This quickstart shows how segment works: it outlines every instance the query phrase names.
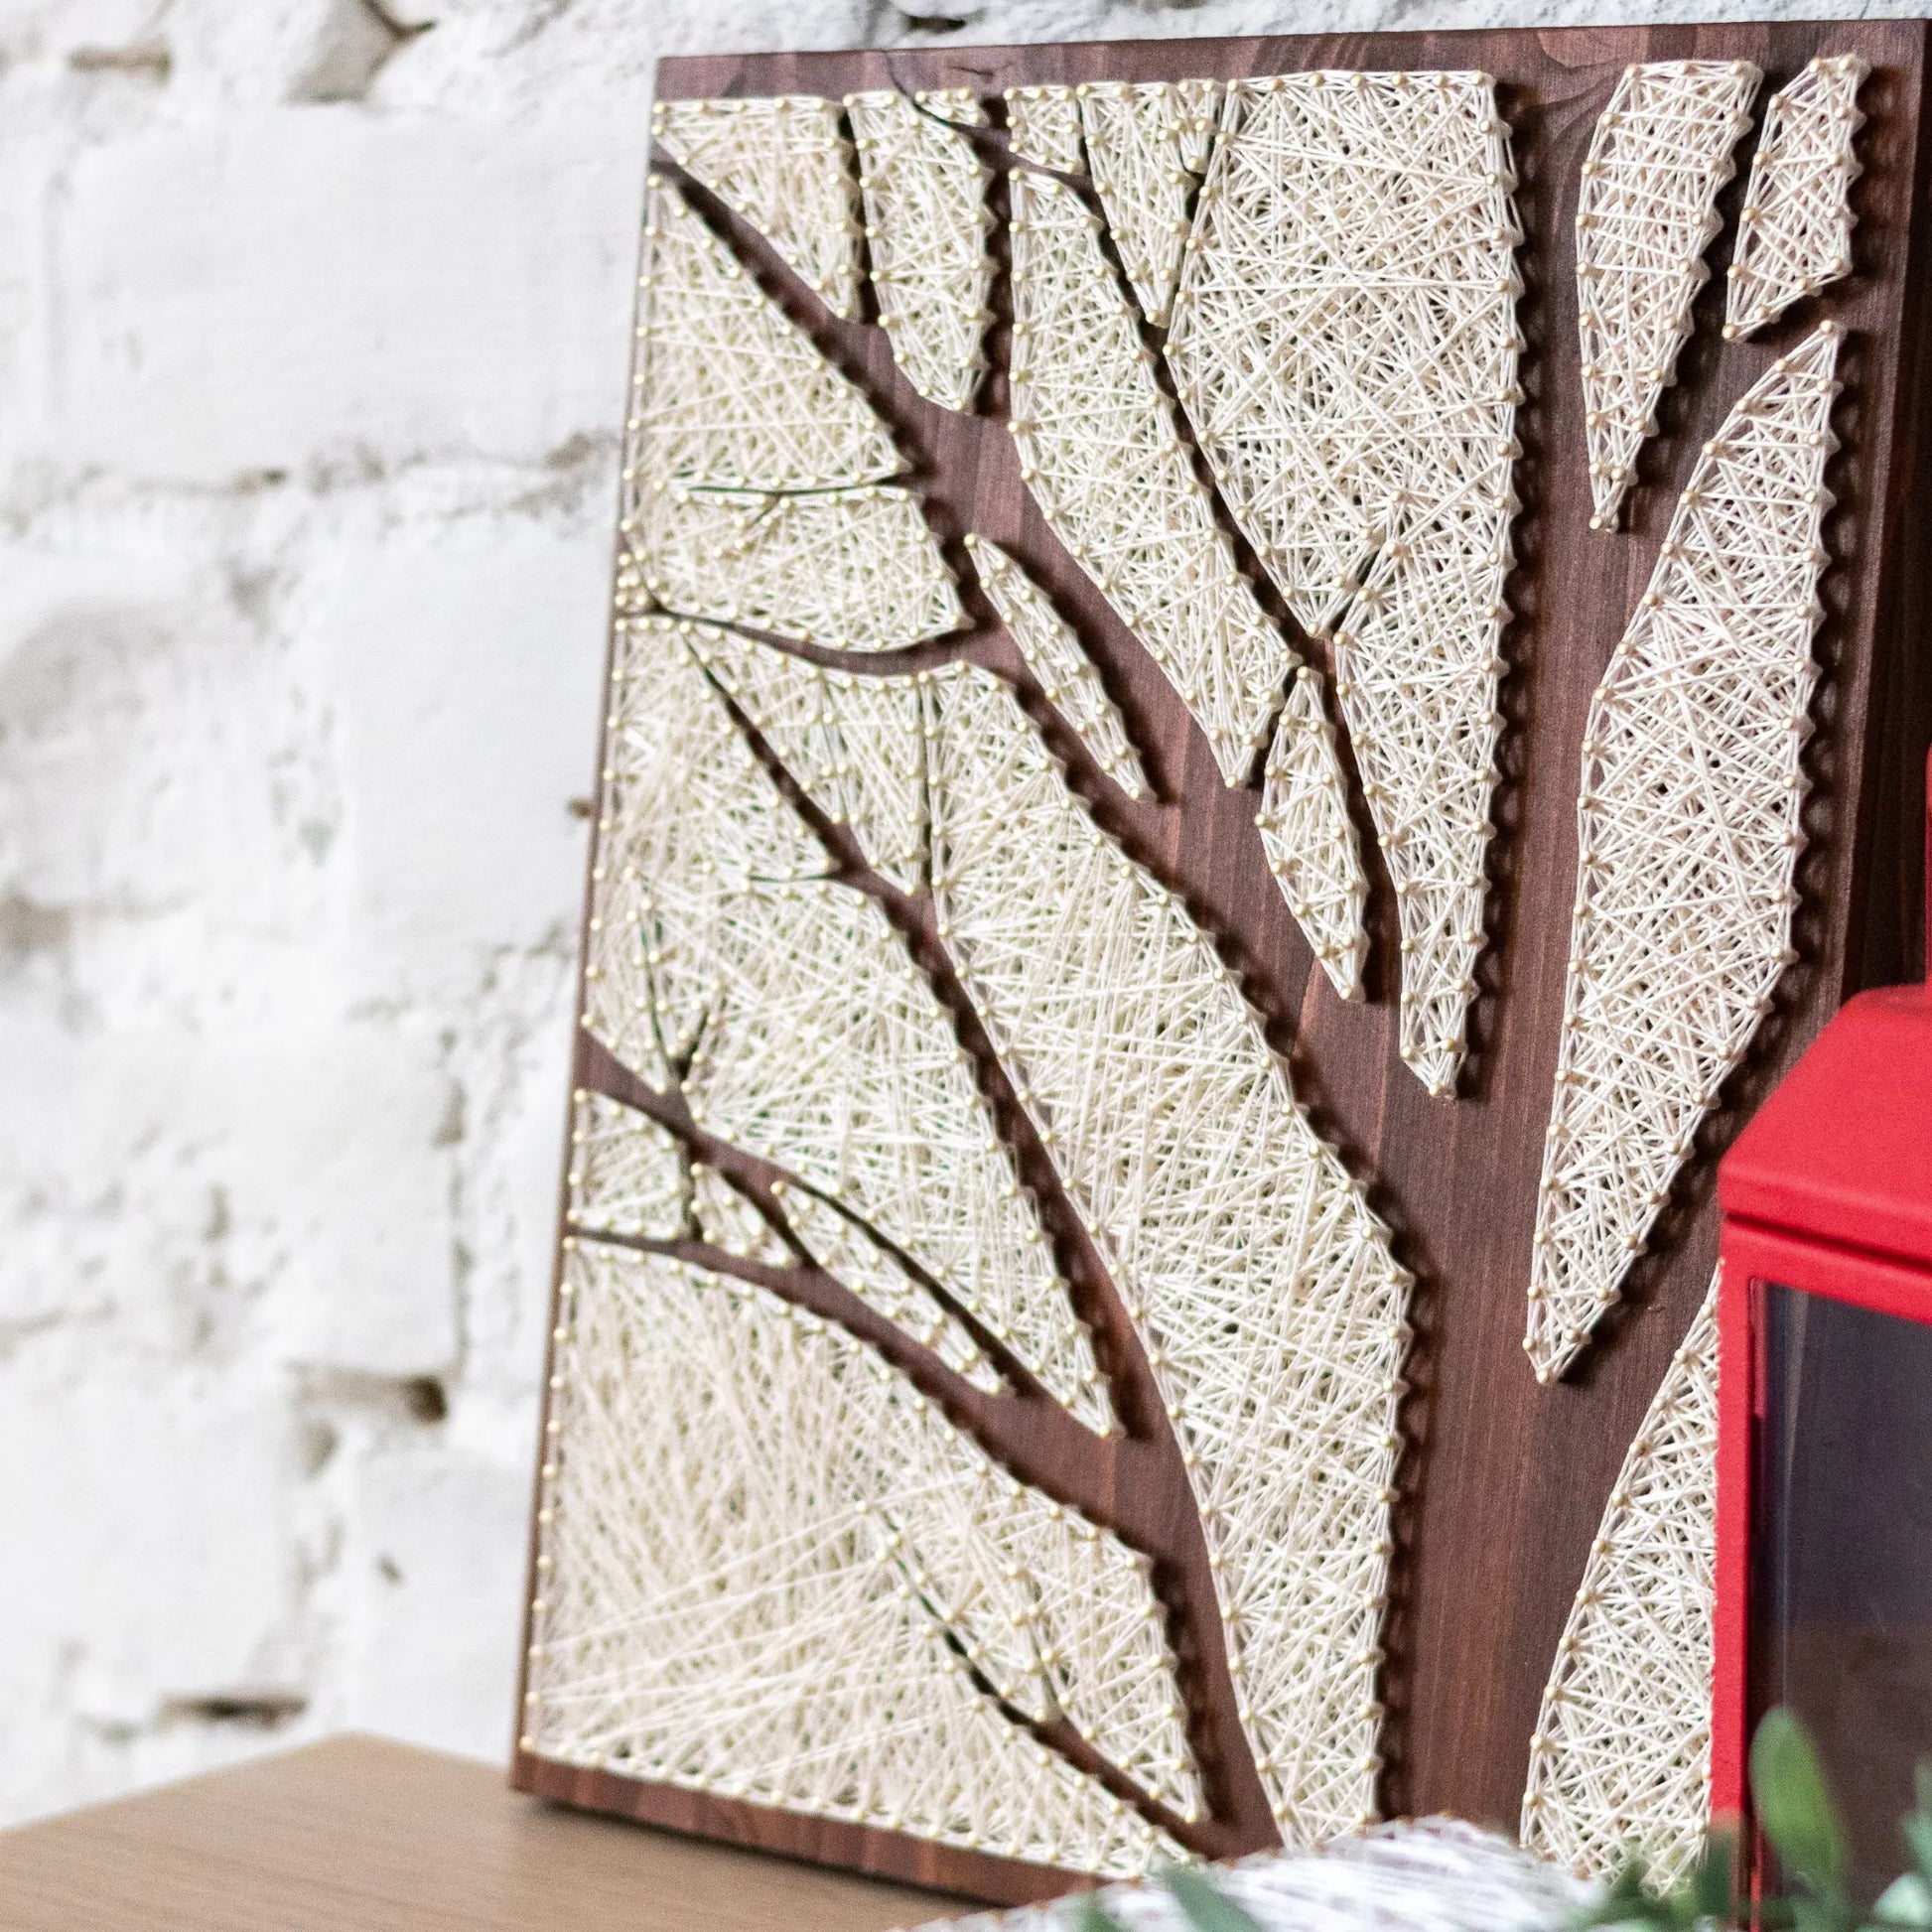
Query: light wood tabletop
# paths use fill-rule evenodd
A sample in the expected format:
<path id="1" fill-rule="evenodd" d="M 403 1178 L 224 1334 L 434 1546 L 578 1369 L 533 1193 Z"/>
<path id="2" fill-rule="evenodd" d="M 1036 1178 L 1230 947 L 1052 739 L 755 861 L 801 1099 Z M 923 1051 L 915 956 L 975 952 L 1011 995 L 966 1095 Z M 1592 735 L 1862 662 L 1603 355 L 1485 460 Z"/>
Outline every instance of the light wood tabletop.
<path id="1" fill-rule="evenodd" d="M 498 1769 L 370 1737 L 347 1736 L 0 1834 L 0 1928 L 5 1932 L 881 1932 L 967 1909 L 954 1899 L 575 1813 L 511 1793 Z"/>

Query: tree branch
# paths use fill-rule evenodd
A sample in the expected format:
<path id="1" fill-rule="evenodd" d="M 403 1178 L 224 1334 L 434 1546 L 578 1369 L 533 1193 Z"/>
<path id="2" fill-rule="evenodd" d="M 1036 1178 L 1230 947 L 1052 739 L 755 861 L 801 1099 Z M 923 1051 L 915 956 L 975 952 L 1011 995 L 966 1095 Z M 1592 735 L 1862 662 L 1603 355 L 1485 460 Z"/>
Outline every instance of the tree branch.
<path id="1" fill-rule="evenodd" d="M 578 1036 L 575 1084 L 646 1115 L 679 1140 L 692 1160 L 714 1170 L 747 1200 L 795 1256 L 797 1265 L 818 1271 L 829 1284 L 878 1320 L 886 1320 L 823 1270 L 791 1224 L 777 1195 L 783 1188 L 809 1194 L 842 1216 L 885 1253 L 967 1334 L 996 1370 L 1018 1393 L 1043 1400 L 1052 1399 L 1028 1364 L 920 1263 L 882 1230 L 796 1173 L 710 1134 L 698 1124 L 681 1089 L 659 1092 L 621 1063 L 595 1035 L 584 1030 Z M 573 1224 L 576 1233 L 623 1245 L 636 1245 L 632 1238 Z M 740 1278 L 772 1288 L 761 1276 L 744 1275 Z"/>
<path id="2" fill-rule="evenodd" d="M 1034 1198 L 1076 1311 L 1087 1324 L 1127 1436 L 1099 1438 L 1053 1402 L 945 1386 L 906 1350 L 918 1347 L 896 1331 L 896 1363 L 1015 1477 L 1090 1517 L 1153 1558 L 1153 1587 L 1163 1603 L 1186 1712 L 1186 1730 L 1211 1815 L 1195 1833 L 1215 1857 L 1275 1846 L 1281 1841 L 1237 1707 L 1216 1584 L 1191 1478 L 1137 1324 L 998 1056 L 979 1015 L 941 942 L 931 895 L 902 893 L 873 868 L 847 826 L 835 823 L 799 786 L 728 692 L 718 693 L 748 745 L 833 860 L 839 881 L 878 902 L 953 1022 L 995 1123 Z M 1012 501 L 1029 503 L 1012 440 L 989 422 L 942 409 L 919 396 L 893 361 L 882 331 L 834 317 L 754 228 L 660 150 L 652 162 L 826 357 L 862 389 L 916 457 L 914 471 L 935 474 L 937 451 L 970 430 L 983 490 L 1009 485 Z M 1202 831 L 1214 834 L 1227 819 L 1264 867 L 1250 796 L 1221 786 L 1204 737 L 1139 640 L 1035 515 L 1016 552 L 1035 580 L 1081 609 L 1083 643 L 1102 637 L 1101 664 L 1124 668 L 1129 686 L 1151 685 L 1166 716 L 1178 715 L 1188 748 L 1175 766 L 1215 771 Z M 1182 813 L 1176 804 L 1131 799 L 1106 780 L 1094 788 L 1127 854 L 1164 882 L 1178 884 L 1166 855 L 1181 845 Z M 974 601 L 984 602 L 963 547 L 964 528 L 948 528 L 942 506 L 923 493 L 920 507 Z M 1239 921 L 1204 912 L 1190 894 L 1187 908 L 1210 930 L 1239 930 Z M 1020 653 L 1007 639 L 1012 657 L 986 666 L 1010 678 Z M 984 644 L 961 651 L 980 661 L 1003 654 Z M 808 1280 L 787 1269 L 782 1277 L 802 1289 Z M 1032 708 L 1044 702 L 1031 674 Z M 1080 748 L 1089 778 L 1101 776 Z M 871 1323 L 892 1327 L 866 1308 Z"/>
<path id="3" fill-rule="evenodd" d="M 818 666 L 866 676 L 906 676 L 959 661 L 1000 631 L 1000 625 L 975 621 L 909 646 L 881 651 L 869 651 L 822 645 L 745 623 L 659 604 L 640 614 L 709 627 Z"/>
<path id="4" fill-rule="evenodd" d="M 970 1655 L 967 1644 L 955 1626 L 939 1614 L 926 1597 L 914 1589 L 920 1603 L 938 1626 L 944 1641 L 981 1695 L 1008 1721 L 1134 1809 L 1183 1847 L 1207 1857 L 1215 1856 L 1204 1840 L 1199 1821 L 1185 1818 L 1141 1784 L 1105 1753 L 1061 1711 L 1037 1719 L 1003 1696 Z"/>

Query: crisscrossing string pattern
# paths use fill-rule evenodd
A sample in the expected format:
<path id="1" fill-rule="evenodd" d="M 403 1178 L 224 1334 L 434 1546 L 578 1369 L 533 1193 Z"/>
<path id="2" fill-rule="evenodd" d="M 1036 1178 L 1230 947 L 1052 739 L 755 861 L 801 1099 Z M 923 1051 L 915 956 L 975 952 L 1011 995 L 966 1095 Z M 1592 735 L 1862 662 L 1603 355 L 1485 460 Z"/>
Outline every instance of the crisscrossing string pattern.
<path id="1" fill-rule="evenodd" d="M 1593 131 L 1578 197 L 1576 263 L 1586 439 L 1593 506 L 1592 527 L 1614 528 L 1644 441 L 1656 431 L 1656 408 L 1692 330 L 1692 303 L 1709 274 L 1702 257 L 1721 227 L 1716 199 L 1734 173 L 1731 151 L 1750 123 L 1748 109 L 1763 76 L 1749 62 L 1682 62 L 1636 65 L 1626 69 Z"/>
<path id="2" fill-rule="evenodd" d="M 788 96 L 662 101 L 653 108 L 653 134 L 671 156 L 767 236 L 779 253 L 835 314 L 845 318 L 855 314 L 859 281 L 858 222 L 849 150 L 839 127 L 839 103 L 815 96 Z"/>
<path id="3" fill-rule="evenodd" d="M 1829 322 L 1748 390 L 1693 469 L 1645 595 L 1594 695 L 1586 725 L 1578 812 L 1578 882 L 1559 1054 L 1536 1217 L 1525 1346 L 1540 1380 L 1562 1374 L 1617 1292 L 1725 1079 L 1744 1054 L 1789 961 L 1806 781 L 1799 759 L 1810 726 L 1826 487 L 1839 334 Z"/>
<path id="4" fill-rule="evenodd" d="M 1208 79 L 1168 83 L 1092 83 L 1076 89 L 1093 180 L 1142 312 L 1153 325 L 1167 327 L 1190 228 L 1190 207 L 1205 169 L 1217 116 L 1219 84 Z"/>
<path id="5" fill-rule="evenodd" d="M 956 627 L 963 619 L 955 586 L 912 495 L 890 482 L 903 466 L 890 435 L 865 398 L 768 300 L 670 185 L 653 175 L 647 193 L 635 360 L 620 526 L 625 549 L 617 584 L 621 604 L 751 625 L 828 647 L 880 650 L 901 647 Z"/>
<path id="6" fill-rule="evenodd" d="M 1761 328 L 1795 302 L 1851 273 L 1853 215 L 1850 187 L 1860 172 L 1854 139 L 1863 120 L 1856 98 L 1869 69 L 1856 54 L 1813 59 L 1799 75 L 1770 99 L 1748 182 L 1728 283 L 1725 337 L 1731 341 Z"/>
<path id="7" fill-rule="evenodd" d="M 1130 728 L 1067 621 L 1010 555 L 967 536 L 977 576 L 1039 690 L 999 638 L 974 630 L 852 342 L 764 257 L 757 280 L 674 187 L 652 180 L 624 472 L 624 538 L 569 1183 L 570 1224 L 542 1479 L 527 1745 L 570 1762 L 1113 1875 L 1214 1846 L 1196 1826 L 1317 1845 L 1373 1816 L 1409 1282 L 1360 1184 L 1312 1129 L 1250 1005 L 1184 904 L 1089 820 L 995 662 L 1037 714 L 1040 693 L 1109 777 L 1102 817 L 1157 815 Z M 1436 1092 L 1453 1088 L 1481 924 L 1519 397 L 1513 176 L 1492 82 L 1483 74 L 1319 73 L 1227 83 L 1203 82 L 1020 90 L 1011 98 L 1014 448 L 1047 524 L 1184 699 L 1229 786 L 1256 785 L 1261 849 L 1336 989 L 1361 983 L 1363 872 L 1324 693 L 1236 567 L 1231 512 L 1300 622 L 1329 634 L 1341 707 L 1402 913 L 1402 1053 Z M 1588 726 L 1572 982 L 1539 1219 L 1529 1346 L 1547 1376 L 1580 1347 L 1786 958 L 1836 338 L 1826 329 L 1752 390 L 1705 455 Z M 1655 1712 L 1617 1709 L 1635 1627 L 1667 1601 L 1681 1663 L 1698 1641 L 1691 1462 L 1674 1463 L 1677 1397 L 1645 1424 L 1592 1561 L 1593 1617 L 1561 1656 L 1540 1738 L 1562 1740 L 1544 1808 L 1581 1836 L 1684 1809 L 1699 1775 L 1684 1684 Z M 877 294 L 901 368 L 928 401 L 974 405 L 988 283 L 985 113 L 970 94 L 851 96 Z M 858 314 L 855 184 L 832 102 L 670 103 L 660 138 L 839 314 Z M 1756 80 L 1738 67 L 1624 86 L 1639 125 L 1599 128 L 1600 159 L 1629 194 L 1649 112 L 1709 82 L 1698 126 L 1732 128 Z M 1136 1517 L 1114 1468 L 1162 1469 L 1158 1509 Z M 1024 1430 L 1053 1431 L 1067 1457 L 1028 1462 Z M 905 444 L 930 460 L 932 420 L 908 402 Z M 1653 229 L 1692 218 L 1667 183 Z M 1616 326 L 1656 321 L 1657 281 Z"/>
<path id="8" fill-rule="evenodd" d="M 945 120 L 984 124 L 984 111 L 970 94 L 948 90 L 916 104 L 895 90 L 875 90 L 846 96 L 863 180 L 873 284 L 896 360 L 922 396 L 957 411 L 970 407 L 983 362 L 982 337 L 988 323 L 992 265 L 986 243 L 991 221 L 985 199 L 988 175 L 968 141 Z"/>
<path id="9" fill-rule="evenodd" d="M 1521 1822 L 1521 1842 L 1588 1876 L 1607 1877 L 1640 1846 L 1654 1881 L 1667 1885 L 1686 1870 L 1701 1849 L 1709 1818 L 1718 1412 L 1718 1282 L 1716 1278 L 1625 1456 L 1559 1646 L 1534 1736 Z"/>
<path id="10" fill-rule="evenodd" d="M 1243 1722 L 1284 1839 L 1305 1846 L 1361 1826 L 1373 1813 L 1381 1711 L 1374 1696 L 1387 1578 L 1408 1282 L 1358 1184 L 1311 1129 L 1232 978 L 1175 899 L 1124 857 L 1078 808 L 1012 696 L 985 672 L 965 667 L 935 679 L 935 892 L 946 941 L 1005 1064 L 1035 1117 L 1079 1212 L 1127 1297 L 1179 1438 L 1210 1546 Z"/>
<path id="11" fill-rule="evenodd" d="M 1172 1668 L 1142 1562 L 1111 1538 L 1002 1475 L 916 1392 L 838 1329 L 763 1293 L 663 1260 L 575 1239 L 568 1246 L 556 1370 L 561 1385 L 544 1450 L 525 1745 L 568 1762 L 1113 1875 L 1135 1874 L 1177 1851 L 1121 1802 L 998 1712 L 997 1698 L 1032 1716 L 1057 1712 L 1183 1806 L 1194 1788 L 1172 1698 Z"/>
<path id="12" fill-rule="evenodd" d="M 1482 944 L 1506 576 L 1512 564 L 1519 284 L 1509 143 L 1486 73 L 1311 72 L 1231 82 L 1177 296 L 1169 352 L 1178 388 L 1227 502 L 1301 622 L 1331 633 L 1337 695 L 1400 908 L 1402 1055 L 1434 1094 L 1452 1092 Z M 1274 761 L 1312 737 L 1300 715 L 1284 716 Z M 1352 943 L 1311 931 L 1326 965 L 1353 959 Z"/>

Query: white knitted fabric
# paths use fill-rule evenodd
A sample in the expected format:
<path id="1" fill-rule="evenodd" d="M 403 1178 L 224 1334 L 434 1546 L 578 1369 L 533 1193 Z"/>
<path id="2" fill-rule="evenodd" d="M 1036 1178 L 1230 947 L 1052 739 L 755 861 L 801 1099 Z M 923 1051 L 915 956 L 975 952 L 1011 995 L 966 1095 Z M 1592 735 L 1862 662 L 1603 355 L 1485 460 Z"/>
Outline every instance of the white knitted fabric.
<path id="1" fill-rule="evenodd" d="M 1141 1561 L 1109 1537 L 1007 1478 L 903 1381 L 842 1332 L 759 1290 L 586 1240 L 568 1250 L 538 1515 L 539 1553 L 524 1746 L 560 1760 L 1077 1868 L 1128 1875 L 1176 1854 L 1140 1816 L 1037 1742 L 1021 1721 L 1052 1712 L 1150 1786 L 1186 1803 L 1194 1786 L 1173 1711 L 1172 1664 Z"/>
<path id="2" fill-rule="evenodd" d="M 1579 869 L 1567 991 L 1534 1239 L 1526 1347 L 1539 1380 L 1562 1374 L 1613 1299 L 1723 1084 L 1749 1044 L 1789 959 L 1806 780 L 1799 764 L 1817 671 L 1811 651 L 1825 552 L 1821 544 L 1839 334 L 1829 322 L 1751 387 L 1696 464 L 1643 598 L 1597 688 L 1587 722 L 1578 812 Z"/>
<path id="3" fill-rule="evenodd" d="M 945 89 L 914 102 L 894 90 L 879 90 L 846 96 L 862 175 L 872 277 L 883 325 L 891 337 L 895 359 L 919 393 L 946 408 L 969 409 L 978 382 L 992 275 L 986 240 L 991 221 L 985 199 L 988 176 L 968 140 L 944 121 L 984 122 L 984 111 L 969 93 Z"/>
<path id="4" fill-rule="evenodd" d="M 1589 1894 L 1559 1867 L 1518 1850 L 1504 1839 L 1455 1820 L 1435 1818 L 1382 1826 L 1308 1856 L 1253 1856 L 1216 1876 L 1216 1885 L 1266 1932 L 1558 1932 Z M 1096 1901 L 1125 1932 L 1191 1932 L 1192 1924 L 1166 1888 L 1156 1884 L 1102 1889 Z M 1086 1901 L 1079 1897 L 1006 1913 L 986 1913 L 951 1922 L 953 1932 L 1077 1932 Z"/>
<path id="5" fill-rule="evenodd" d="M 1486 74 L 1308 72 L 1232 82 L 1175 306 L 1169 352 L 1179 390 L 1227 501 L 1300 621 L 1332 630 L 1337 694 L 1399 902 L 1402 942 L 1401 1053 L 1433 1093 L 1450 1093 L 1460 1061 L 1475 959 L 1482 948 L 1504 584 L 1511 563 L 1518 282 L 1509 145 Z"/>
<path id="6" fill-rule="evenodd" d="M 1075 88 L 1068 86 L 1020 86 L 1005 93 L 1008 112 L 1011 151 L 1016 158 L 1062 173 L 1084 177 L 1087 171 L 1082 142 L 1081 112 Z"/>
<path id="7" fill-rule="evenodd" d="M 653 134 L 668 153 L 769 239 L 778 253 L 840 317 L 854 315 L 859 275 L 858 222 L 849 150 L 839 127 L 839 103 L 814 96 L 662 101 L 653 108 Z"/>
<path id="8" fill-rule="evenodd" d="M 1595 528 L 1614 527 L 1644 440 L 1656 431 L 1656 408 L 1691 332 L 1693 302 L 1709 273 L 1702 256 L 1722 225 L 1715 209 L 1719 194 L 1733 175 L 1732 149 L 1749 124 L 1749 105 L 1763 76 L 1749 62 L 1688 62 L 1637 65 L 1625 69 L 1593 132 L 1580 187 L 1576 253 L 1586 438 Z"/>
<path id="9" fill-rule="evenodd" d="M 1358 1184 L 1309 1125 L 1236 983 L 1177 900 L 1128 860 L 1084 815 L 1011 695 L 979 669 L 935 674 L 934 882 L 941 928 L 961 977 L 1141 1329 L 1191 1473 L 1216 1572 L 1241 1713 L 1286 1842 L 1309 1846 L 1365 1822 L 1373 1812 L 1381 1709 L 1374 1699 L 1387 1577 L 1408 1282 Z"/>
<path id="10" fill-rule="evenodd" d="M 1144 315 L 1156 326 L 1167 327 L 1190 225 L 1191 204 L 1205 169 L 1218 114 L 1219 83 L 1211 80 L 1143 83 L 1099 82 L 1076 88 L 1092 178 L 1127 274 Z"/>
<path id="11" fill-rule="evenodd" d="M 1849 274 L 1852 266 L 1850 185 L 1862 171 L 1855 155 L 1855 135 L 1864 119 L 1855 103 L 1868 67 L 1857 54 L 1814 59 L 1790 84 L 1774 94 L 1765 111 L 1763 131 L 1751 168 L 1728 282 L 1725 339 L 1750 335 L 1798 300 Z"/>
<path id="12" fill-rule="evenodd" d="M 1686 1871 L 1701 1849 L 1709 1820 L 1718 1414 L 1718 1283 L 1716 1278 L 1625 1456 L 1558 1650 L 1534 1736 L 1521 1822 L 1522 1844 L 1590 1876 L 1607 1877 L 1639 1847 L 1654 1882 L 1667 1885 Z"/>
<path id="13" fill-rule="evenodd" d="M 621 528 L 633 562 L 620 582 L 621 595 L 674 612 L 747 624 L 833 647 L 888 650 L 953 629 L 963 621 L 956 590 L 913 498 L 886 482 L 901 468 L 896 448 L 872 409 L 761 293 L 668 184 L 653 176 L 648 188 L 635 372 Z"/>
<path id="14" fill-rule="evenodd" d="M 1016 561 L 995 544 L 970 535 L 966 538 L 981 584 L 1013 639 L 1040 683 L 1044 695 L 1079 738 L 1102 770 L 1133 798 L 1146 789 L 1145 774 L 1118 711 L 1105 691 L 1098 669 L 1081 649 L 1077 637 Z"/>

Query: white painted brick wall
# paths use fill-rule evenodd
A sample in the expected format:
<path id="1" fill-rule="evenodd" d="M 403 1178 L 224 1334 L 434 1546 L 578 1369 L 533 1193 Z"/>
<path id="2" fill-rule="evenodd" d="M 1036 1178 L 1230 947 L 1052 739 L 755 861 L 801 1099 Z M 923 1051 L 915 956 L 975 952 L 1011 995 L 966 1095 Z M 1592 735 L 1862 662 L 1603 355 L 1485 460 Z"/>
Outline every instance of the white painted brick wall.
<path id="1" fill-rule="evenodd" d="M 0 0 L 0 1820 L 23 1818 L 350 1724 L 490 1756 L 508 1740 L 525 1499 L 555 1185 L 583 822 L 568 809 L 591 775 L 629 276 L 654 59 L 703 48 L 1022 39 L 1728 15 L 1732 0 L 1333 0 L 1312 14 L 1274 0 L 390 0 L 394 18 L 434 24 L 400 44 L 361 0 Z"/>

